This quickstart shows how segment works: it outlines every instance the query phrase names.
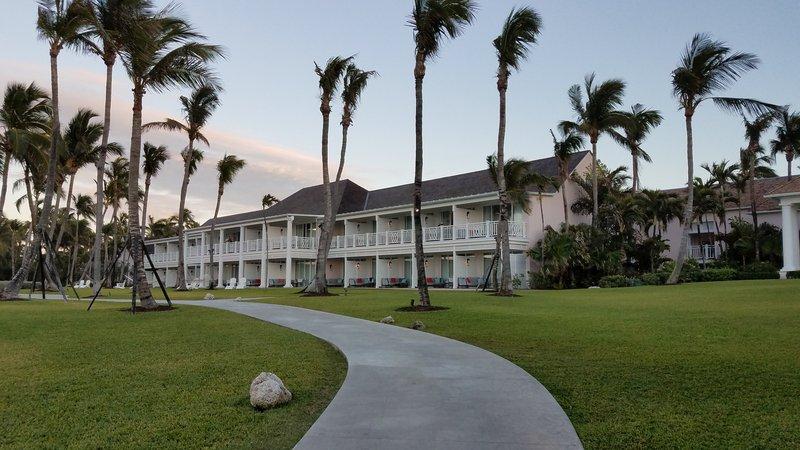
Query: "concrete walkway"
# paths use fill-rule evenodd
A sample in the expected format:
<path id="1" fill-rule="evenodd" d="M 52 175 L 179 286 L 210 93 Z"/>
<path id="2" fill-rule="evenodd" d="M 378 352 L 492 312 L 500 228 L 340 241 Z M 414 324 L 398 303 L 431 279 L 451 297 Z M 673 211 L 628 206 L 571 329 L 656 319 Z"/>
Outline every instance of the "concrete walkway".
<path id="1" fill-rule="evenodd" d="M 535 379 L 519 367 L 492 353 L 458 341 L 396 326 L 294 307 L 226 300 L 173 302 L 195 306 L 204 306 L 235 312 L 314 335 L 336 346 L 348 360 L 348 371 L 344 383 L 330 404 L 297 445 L 297 449 L 484 449 L 535 448 L 582 448 L 581 444 L 568 418 L 549 392 Z"/>

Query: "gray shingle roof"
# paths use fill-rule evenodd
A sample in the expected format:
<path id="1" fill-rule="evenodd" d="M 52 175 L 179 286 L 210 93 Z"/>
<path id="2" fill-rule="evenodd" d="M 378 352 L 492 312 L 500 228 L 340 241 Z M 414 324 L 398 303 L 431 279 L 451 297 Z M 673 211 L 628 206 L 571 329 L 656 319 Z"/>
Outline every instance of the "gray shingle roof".
<path id="1" fill-rule="evenodd" d="M 339 201 L 339 214 L 411 205 L 413 183 L 369 191 L 349 180 L 342 180 L 340 184 L 339 198 L 334 200 L 334 209 Z M 442 200 L 490 193 L 495 192 L 496 188 L 487 170 L 476 171 L 424 181 L 422 186 L 423 202 Z M 303 188 L 266 210 L 266 217 L 275 217 L 290 214 L 324 215 L 324 193 L 322 184 Z M 555 158 L 551 157 L 528 162 L 529 170 L 553 177 L 558 177 L 558 164 Z M 265 217 L 262 209 L 248 212 L 221 217 L 217 219 L 216 224 L 259 219 Z M 574 171 L 577 166 L 590 152 L 582 151 L 572 155 L 568 166 L 569 172 Z M 201 226 L 211 226 L 212 219 Z M 555 188 L 549 186 L 549 192 L 554 192 Z"/>

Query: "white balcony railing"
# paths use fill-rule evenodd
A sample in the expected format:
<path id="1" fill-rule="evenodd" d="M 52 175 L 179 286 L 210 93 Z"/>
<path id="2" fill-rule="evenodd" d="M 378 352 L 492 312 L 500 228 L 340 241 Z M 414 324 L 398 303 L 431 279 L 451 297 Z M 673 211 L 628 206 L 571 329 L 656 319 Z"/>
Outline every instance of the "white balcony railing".
<path id="1" fill-rule="evenodd" d="M 168 252 L 164 253 L 156 253 L 151 256 L 153 263 L 164 263 L 177 262 L 178 258 L 178 252 Z"/>
<path id="2" fill-rule="evenodd" d="M 718 249 L 716 245 L 708 244 L 702 245 L 689 245 L 689 253 L 690 257 L 696 260 L 710 260 L 717 259 L 718 253 Z"/>
<path id="3" fill-rule="evenodd" d="M 293 236 L 291 240 L 291 249 L 312 250 L 316 249 L 316 239 L 312 237 Z M 269 240 L 269 250 L 284 250 L 289 247 L 286 236 L 279 238 L 274 238 Z"/>

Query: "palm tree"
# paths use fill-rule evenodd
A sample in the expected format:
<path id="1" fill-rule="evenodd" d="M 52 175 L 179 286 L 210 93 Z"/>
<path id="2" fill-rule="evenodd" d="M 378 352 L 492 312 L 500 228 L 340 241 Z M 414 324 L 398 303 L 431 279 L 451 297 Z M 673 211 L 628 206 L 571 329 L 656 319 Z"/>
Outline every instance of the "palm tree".
<path id="1" fill-rule="evenodd" d="M 671 221 L 675 219 L 682 220 L 683 200 L 675 193 L 669 193 L 658 190 L 643 189 L 637 193 L 637 200 L 641 213 L 646 219 L 644 228 L 645 234 L 651 226 L 653 231 L 653 237 L 660 237 L 663 229 L 665 229 Z"/>
<path id="2" fill-rule="evenodd" d="M 94 210 L 94 203 L 91 196 L 83 194 L 79 194 L 75 199 L 75 225 L 76 223 L 75 233 L 73 237 L 73 251 L 67 279 L 71 285 L 74 281 L 74 269 L 77 262 L 78 250 L 80 243 L 79 238 L 81 221 L 85 219 L 89 219 L 93 218 Z"/>
<path id="3" fill-rule="evenodd" d="M 693 211 L 693 188 L 694 172 L 692 118 L 697 108 L 705 101 L 710 99 L 721 108 L 734 111 L 743 111 L 761 113 L 768 109 L 765 104 L 754 100 L 714 96 L 715 93 L 729 87 L 746 72 L 757 68 L 760 61 L 756 55 L 748 53 L 733 52 L 725 43 L 712 40 L 707 34 L 696 34 L 686 48 L 677 68 L 672 72 L 673 95 L 678 99 L 679 107 L 684 110 L 687 144 L 687 193 L 684 214 L 682 237 L 674 269 L 666 283 L 677 284 L 688 249 L 689 233 Z"/>
<path id="4" fill-rule="evenodd" d="M 563 204 L 564 220 L 565 225 L 569 226 L 568 207 L 566 188 L 566 183 L 569 177 L 569 164 L 572 154 L 580 150 L 584 145 L 584 139 L 580 134 L 573 132 L 568 132 L 561 135 L 561 140 L 557 139 L 551 128 L 550 133 L 553 139 L 554 149 L 554 155 L 558 162 L 559 170 L 559 183 L 561 187 Z"/>
<path id="5" fill-rule="evenodd" d="M 152 122 L 144 125 L 143 130 L 160 129 L 185 133 L 188 137 L 188 145 L 181 155 L 184 162 L 184 170 L 179 203 L 178 226 L 178 249 L 179 255 L 176 286 L 176 290 L 186 290 L 186 282 L 184 274 L 183 245 L 183 218 L 181 213 L 184 209 L 190 178 L 190 167 L 193 153 L 200 150 L 195 148 L 195 141 L 203 142 L 206 146 L 210 145 L 202 130 L 220 103 L 216 88 L 211 85 L 202 85 L 193 91 L 190 97 L 182 96 L 180 98 L 185 123 L 175 119 L 168 118 L 160 122 Z"/>
<path id="6" fill-rule="evenodd" d="M 497 88 L 499 96 L 499 121 L 497 147 L 497 180 L 500 205 L 500 214 L 498 228 L 498 233 L 500 241 L 502 261 L 500 285 L 497 294 L 509 296 L 513 294 L 510 266 L 510 249 L 508 231 L 508 211 L 509 203 L 504 176 L 504 166 L 505 162 L 504 147 L 506 127 L 506 95 L 508 87 L 508 81 L 512 70 L 519 70 L 521 63 L 527 58 L 531 44 L 535 44 L 541 29 L 541 17 L 531 8 L 512 9 L 504 24 L 501 34 L 494 39 L 493 44 L 496 51 L 498 61 L 497 80 Z"/>
<path id="7" fill-rule="evenodd" d="M 31 139 L 37 133 L 50 133 L 49 116 L 50 108 L 48 95 L 34 83 L 26 85 L 19 83 L 8 83 L 4 93 L 2 107 L 0 107 L 0 124 L 4 129 L 0 139 L 3 151 L 2 178 L 2 187 L 0 187 L 0 216 L 2 216 L 7 192 L 9 168 L 16 155 L 21 155 Z"/>
<path id="8" fill-rule="evenodd" d="M 92 121 L 98 115 L 89 109 L 79 109 L 70 121 L 64 133 L 63 140 L 64 151 L 62 155 L 64 176 L 70 178 L 66 198 L 66 216 L 69 216 L 76 172 L 97 159 L 100 148 L 96 146 L 103 132 L 102 125 Z M 64 234 L 65 224 L 62 223 L 53 249 L 58 249 Z"/>
<path id="9" fill-rule="evenodd" d="M 137 18 L 147 24 L 142 27 L 127 27 L 122 31 L 120 50 L 121 58 L 133 86 L 133 105 L 130 159 L 130 179 L 128 196 L 129 220 L 128 232 L 130 236 L 131 254 L 135 272 L 135 285 L 141 306 L 148 309 L 156 308 L 157 304 L 152 297 L 143 268 L 142 241 L 138 205 L 138 187 L 141 147 L 143 98 L 146 91 L 160 92 L 176 86 L 190 86 L 194 88 L 216 85 L 217 79 L 206 64 L 224 55 L 220 47 L 202 42 L 206 39 L 184 20 L 172 16 L 171 7 L 156 13 L 150 6 L 137 13 Z M 182 235 L 179 241 L 179 287 L 185 288 L 185 277 L 183 271 Z"/>
<path id="10" fill-rule="evenodd" d="M 215 225 L 218 215 L 222 196 L 223 196 L 225 186 L 233 182 L 236 174 L 245 167 L 246 161 L 238 158 L 234 155 L 226 155 L 217 163 L 218 179 L 218 188 L 217 197 L 213 220 L 211 221 L 210 235 L 214 236 Z M 212 244 L 210 252 L 210 267 L 214 267 L 214 253 Z M 209 289 L 215 289 L 215 284 L 212 276 L 212 279 L 209 285 Z"/>
<path id="11" fill-rule="evenodd" d="M 734 163 L 732 164 L 728 161 L 724 159 L 718 163 L 715 162 L 710 165 L 704 163 L 700 166 L 709 173 L 709 182 L 719 189 L 721 198 L 724 200 L 728 198 L 725 188 L 735 182 L 736 174 L 740 168 L 739 164 Z M 728 232 L 728 221 L 723 216 L 723 227 L 726 235 Z M 723 205 L 723 213 L 724 211 L 724 203 Z"/>
<path id="12" fill-rule="evenodd" d="M 113 251 L 112 259 L 116 257 L 118 249 L 119 211 L 122 206 L 122 202 L 127 198 L 129 189 L 129 177 L 130 165 L 128 160 L 123 157 L 118 157 L 111 162 L 105 171 L 104 194 L 104 198 L 106 202 L 106 208 L 111 208 L 112 211 L 111 222 L 113 229 L 112 239 Z M 107 254 L 106 261 L 107 265 L 111 263 Z M 116 266 L 112 269 L 116 273 Z"/>
<path id="13" fill-rule="evenodd" d="M 794 158 L 800 150 L 800 113 L 790 113 L 788 107 L 785 107 L 776 113 L 776 138 L 770 141 L 770 144 L 773 156 L 782 153 L 785 155 L 787 163 L 787 181 L 792 180 L 792 166 Z"/>
<path id="14" fill-rule="evenodd" d="M 170 157 L 168 150 L 165 146 L 156 146 L 146 141 L 143 146 L 143 158 L 142 171 L 145 176 L 145 186 L 142 213 L 142 233 L 144 236 L 146 225 L 147 211 L 151 179 L 158 174 L 163 165 Z"/>
<path id="15" fill-rule="evenodd" d="M 643 160 L 647 162 L 652 162 L 649 154 L 643 149 L 641 145 L 649 133 L 662 122 L 663 118 L 659 110 L 648 109 L 643 105 L 637 103 L 631 107 L 631 111 L 626 111 L 621 113 L 624 119 L 622 127 L 623 134 L 613 130 L 609 132 L 611 136 L 631 153 L 632 159 L 632 192 L 636 193 L 640 189 L 639 166 L 639 161 Z"/>
<path id="16" fill-rule="evenodd" d="M 757 159 L 759 153 L 763 152 L 763 148 L 760 143 L 763 134 L 770 128 L 775 117 L 774 112 L 763 112 L 752 120 L 742 117 L 745 128 L 745 137 L 748 141 L 748 145 L 746 149 L 746 157 L 751 162 L 750 167 L 754 166 L 753 162 Z M 750 195 L 750 203 L 754 234 L 753 241 L 756 262 L 760 262 L 760 250 L 758 230 L 758 214 L 756 204 L 757 196 L 755 190 L 755 170 L 749 171 Z"/>
<path id="17" fill-rule="evenodd" d="M 266 212 L 268 208 L 280 201 L 279 199 L 270 193 L 266 193 L 262 198 L 261 204 L 263 217 L 264 231 L 262 238 L 265 252 L 265 259 L 268 264 L 269 256 L 269 242 L 267 238 L 267 232 L 268 228 Z M 268 286 L 268 280 L 264 280 L 264 286 Z"/>
<path id="18" fill-rule="evenodd" d="M 322 115 L 322 126 L 321 149 L 324 201 L 325 206 L 323 223 L 321 223 L 317 251 L 315 275 L 314 280 L 306 290 L 306 294 L 327 295 L 326 274 L 325 274 L 330 232 L 333 223 L 332 198 L 328 165 L 328 145 L 329 119 L 331 108 L 331 101 L 338 90 L 352 58 L 336 56 L 328 60 L 323 70 L 315 61 L 315 72 L 319 78 L 320 100 L 320 111 Z"/>
<path id="19" fill-rule="evenodd" d="M 362 95 L 370 78 L 378 75 L 377 71 L 367 71 L 359 69 L 356 65 L 351 63 L 348 66 L 344 74 L 341 98 L 342 100 L 342 118 L 340 124 L 342 127 L 342 143 L 337 173 L 334 186 L 334 199 L 338 194 L 338 184 L 341 179 L 344 165 L 346 152 L 348 131 L 353 122 L 353 116 L 359 104 Z M 335 222 L 335 213 L 332 222 Z"/>
<path id="20" fill-rule="evenodd" d="M 105 202 L 103 196 L 104 187 L 102 183 L 104 176 L 111 123 L 111 111 L 113 70 L 118 54 L 122 48 L 125 29 L 142 25 L 140 18 L 145 17 L 152 4 L 149 0 L 94 0 L 85 2 L 87 21 L 86 27 L 78 37 L 78 45 L 85 51 L 94 55 L 102 60 L 106 69 L 103 123 L 103 132 L 98 157 L 95 162 L 96 168 L 95 230 L 93 254 L 94 289 L 99 291 L 102 274 L 101 248 L 103 237 L 102 229 L 104 224 L 103 210 Z"/>
<path id="21" fill-rule="evenodd" d="M 431 305 L 426 282 L 422 233 L 421 208 L 423 162 L 423 138 L 422 134 L 423 114 L 423 82 L 426 72 L 426 63 L 428 59 L 434 57 L 439 53 L 443 39 L 448 37 L 452 39 L 460 35 L 464 27 L 473 21 L 476 4 L 471 0 L 415 0 L 410 23 L 414 30 L 415 50 L 415 65 L 414 69 L 415 89 L 415 173 L 413 193 L 413 208 L 415 253 L 417 272 L 417 282 L 420 306 L 427 307 Z"/>

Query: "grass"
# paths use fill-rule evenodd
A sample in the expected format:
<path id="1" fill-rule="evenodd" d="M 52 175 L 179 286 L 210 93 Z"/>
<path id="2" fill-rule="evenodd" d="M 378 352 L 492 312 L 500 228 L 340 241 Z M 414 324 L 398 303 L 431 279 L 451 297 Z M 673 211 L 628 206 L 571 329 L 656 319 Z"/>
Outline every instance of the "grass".
<path id="1" fill-rule="evenodd" d="M 474 344 L 508 358 L 539 379 L 564 407 L 586 448 L 668 447 L 695 448 L 728 448 L 732 447 L 797 448 L 800 444 L 800 375 L 800 280 L 774 280 L 692 284 L 664 287 L 523 292 L 520 298 L 499 298 L 472 292 L 433 291 L 433 304 L 452 308 L 446 311 L 419 313 L 394 311 L 397 307 L 407 306 L 416 293 L 406 290 L 351 290 L 346 297 L 301 298 L 292 290 L 275 289 L 261 292 L 265 302 L 293 305 L 375 320 L 392 314 L 399 326 L 409 326 L 415 320 L 423 320 L 428 331 Z"/>
<path id="2" fill-rule="evenodd" d="M 90 313 L 85 312 L 86 304 L 53 302 L 0 302 L 0 448 L 179 448 L 291 448 L 318 417 L 341 385 L 346 371 L 346 361 L 335 349 L 311 336 L 227 312 L 183 305 L 172 311 L 132 315 L 118 311 L 126 305 L 97 302 Z M 261 371 L 277 372 L 294 396 L 292 403 L 259 413 L 249 406 L 249 382 Z"/>

